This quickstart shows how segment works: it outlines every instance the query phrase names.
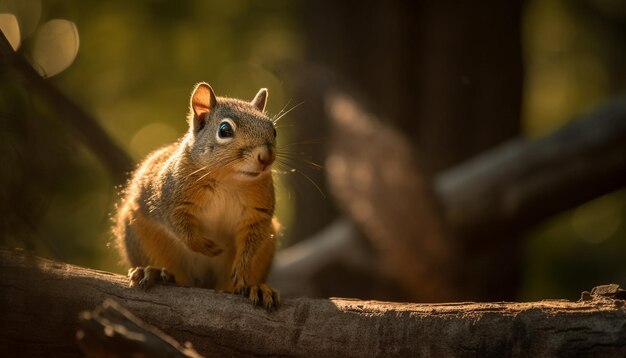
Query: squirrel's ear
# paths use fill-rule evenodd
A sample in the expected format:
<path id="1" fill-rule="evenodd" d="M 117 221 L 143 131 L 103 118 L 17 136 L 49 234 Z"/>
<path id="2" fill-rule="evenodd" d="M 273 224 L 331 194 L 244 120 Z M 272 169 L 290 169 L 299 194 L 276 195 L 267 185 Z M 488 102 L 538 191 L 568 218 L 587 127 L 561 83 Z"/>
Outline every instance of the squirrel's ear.
<path id="1" fill-rule="evenodd" d="M 193 118 L 193 124 L 198 130 L 202 128 L 204 124 L 205 116 L 208 113 L 214 108 L 217 102 L 214 92 L 210 85 L 204 82 L 201 82 L 196 85 L 192 93 L 190 102 Z"/>
<path id="2" fill-rule="evenodd" d="M 264 111 L 267 102 L 268 94 L 268 90 L 265 88 L 261 88 L 254 98 L 251 102 L 252 105 L 262 112 Z"/>

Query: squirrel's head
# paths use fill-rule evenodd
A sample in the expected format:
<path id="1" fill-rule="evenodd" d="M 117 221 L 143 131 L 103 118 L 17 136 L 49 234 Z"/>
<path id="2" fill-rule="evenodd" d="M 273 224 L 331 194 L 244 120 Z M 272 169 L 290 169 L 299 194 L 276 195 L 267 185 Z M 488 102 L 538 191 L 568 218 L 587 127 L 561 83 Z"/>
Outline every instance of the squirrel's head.
<path id="1" fill-rule="evenodd" d="M 253 180 L 269 174 L 271 166 L 275 159 L 276 137 L 276 131 L 270 118 L 264 114 L 268 93 L 267 89 L 262 88 L 250 102 L 230 98 L 216 97 L 212 87 L 203 82 L 196 85 L 193 91 L 190 102 L 191 112 L 189 118 L 190 158 L 200 167 L 206 169 L 207 173 L 212 173 L 211 177 L 233 178 L 243 180 Z"/>

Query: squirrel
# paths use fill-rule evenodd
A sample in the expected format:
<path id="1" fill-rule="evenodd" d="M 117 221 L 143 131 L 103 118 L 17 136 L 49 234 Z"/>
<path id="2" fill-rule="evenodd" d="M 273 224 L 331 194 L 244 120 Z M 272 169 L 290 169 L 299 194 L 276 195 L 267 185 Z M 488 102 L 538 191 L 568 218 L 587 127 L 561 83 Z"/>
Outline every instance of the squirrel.
<path id="1" fill-rule="evenodd" d="M 195 86 L 190 101 L 189 128 L 185 135 L 175 143 L 153 152 L 137 167 L 122 194 L 114 220 L 113 230 L 117 248 L 130 267 L 128 274 L 131 287 L 138 286 L 146 289 L 157 283 L 175 283 L 182 286 L 203 287 L 247 296 L 255 306 L 263 306 L 269 310 L 277 308 L 280 302 L 279 292 L 264 283 L 272 262 L 279 225 L 274 216 L 275 200 L 271 166 L 276 156 L 276 130 L 271 119 L 264 114 L 268 96 L 267 89 L 261 88 L 251 102 L 225 97 L 217 97 L 209 84 L 202 82 Z"/>

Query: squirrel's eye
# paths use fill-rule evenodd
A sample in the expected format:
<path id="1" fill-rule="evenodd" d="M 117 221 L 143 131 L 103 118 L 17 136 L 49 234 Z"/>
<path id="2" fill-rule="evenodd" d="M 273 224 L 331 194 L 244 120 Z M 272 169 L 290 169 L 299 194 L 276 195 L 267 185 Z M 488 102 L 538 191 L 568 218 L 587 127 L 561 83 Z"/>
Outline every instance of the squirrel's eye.
<path id="1" fill-rule="evenodd" d="M 226 122 L 223 122 L 219 124 L 218 130 L 218 134 L 219 138 L 229 138 L 233 137 L 234 133 L 234 131 L 230 123 Z"/>
<path id="2" fill-rule="evenodd" d="M 274 132 L 274 136 L 276 139 L 277 133 L 275 127 L 273 130 Z"/>

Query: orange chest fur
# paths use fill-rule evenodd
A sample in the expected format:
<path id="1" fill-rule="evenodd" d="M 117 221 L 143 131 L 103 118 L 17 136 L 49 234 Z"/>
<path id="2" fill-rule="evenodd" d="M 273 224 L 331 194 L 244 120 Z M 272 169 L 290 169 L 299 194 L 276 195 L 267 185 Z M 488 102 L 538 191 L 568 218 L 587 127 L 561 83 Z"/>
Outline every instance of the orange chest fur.
<path id="1" fill-rule="evenodd" d="M 222 245 L 230 246 L 234 238 L 240 236 L 251 225 L 269 215 L 273 212 L 273 197 L 261 186 L 247 187 L 220 185 L 196 194 L 193 198 L 194 215 L 198 220 L 201 232 L 207 237 Z"/>

